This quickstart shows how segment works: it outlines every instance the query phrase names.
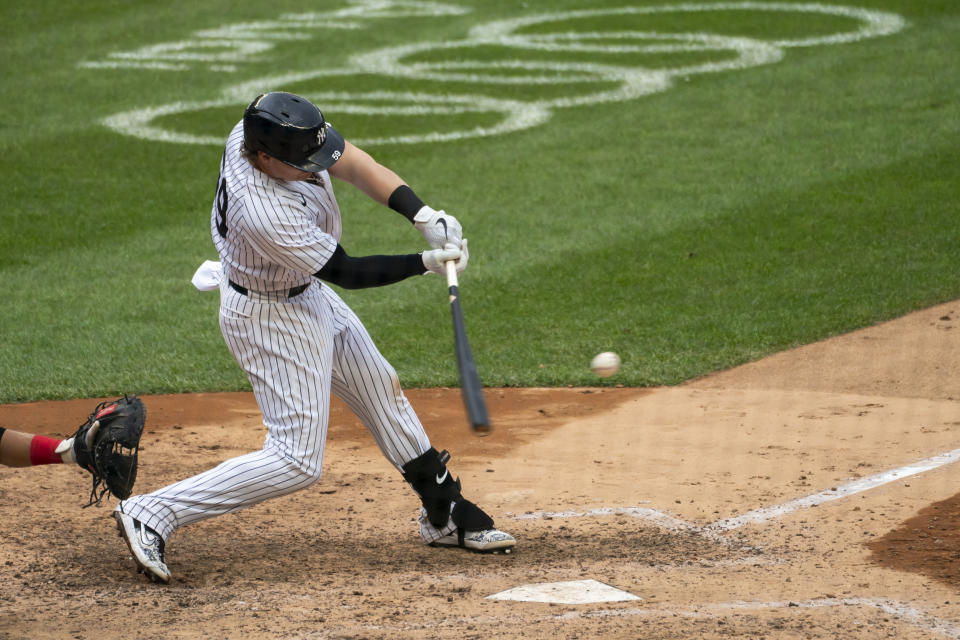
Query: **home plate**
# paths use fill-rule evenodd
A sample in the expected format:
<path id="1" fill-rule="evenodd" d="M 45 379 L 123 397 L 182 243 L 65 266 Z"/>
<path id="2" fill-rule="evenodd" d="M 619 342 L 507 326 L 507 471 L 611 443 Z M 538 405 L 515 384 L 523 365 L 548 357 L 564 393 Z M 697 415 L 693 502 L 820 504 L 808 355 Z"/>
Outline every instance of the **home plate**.
<path id="1" fill-rule="evenodd" d="M 627 592 L 589 578 L 588 580 L 522 585 L 486 597 L 492 599 L 563 604 L 584 604 L 641 600 L 641 598 Z"/>

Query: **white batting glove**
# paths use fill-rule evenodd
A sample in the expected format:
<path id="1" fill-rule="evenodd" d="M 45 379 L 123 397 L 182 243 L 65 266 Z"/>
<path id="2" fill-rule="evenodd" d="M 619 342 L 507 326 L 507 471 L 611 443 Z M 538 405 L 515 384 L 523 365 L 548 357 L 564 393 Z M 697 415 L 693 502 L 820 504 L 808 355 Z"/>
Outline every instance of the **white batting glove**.
<path id="1" fill-rule="evenodd" d="M 452 244 L 448 244 L 445 248 L 426 251 L 422 253 L 422 258 L 424 265 L 427 270 L 425 274 L 429 273 L 446 274 L 446 262 L 452 260 L 456 260 L 456 270 L 458 274 L 462 273 L 466 268 L 469 258 L 468 254 L 467 239 L 463 239 L 458 249 Z"/>
<path id="2" fill-rule="evenodd" d="M 423 206 L 413 218 L 414 225 L 423 236 L 431 248 L 440 249 L 449 244 L 459 247 L 462 239 L 462 226 L 456 218 L 442 210 L 437 211 L 428 206 Z"/>

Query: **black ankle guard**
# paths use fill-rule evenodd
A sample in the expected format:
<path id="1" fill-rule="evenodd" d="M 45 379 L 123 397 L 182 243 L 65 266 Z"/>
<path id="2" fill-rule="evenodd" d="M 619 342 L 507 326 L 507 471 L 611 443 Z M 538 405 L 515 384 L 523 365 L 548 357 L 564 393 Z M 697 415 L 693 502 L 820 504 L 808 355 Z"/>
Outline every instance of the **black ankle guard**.
<path id="1" fill-rule="evenodd" d="M 439 529 L 446 526 L 451 515 L 451 505 L 461 500 L 461 488 L 459 479 L 454 480 L 446 466 L 449 456 L 448 452 L 438 453 L 434 447 L 403 466 L 403 477 L 413 488 L 420 497 L 431 524 Z M 454 514 L 458 509 L 454 508 Z"/>
<path id="2" fill-rule="evenodd" d="M 493 528 L 494 524 L 493 519 L 481 509 L 473 503 L 461 497 L 456 503 L 451 514 L 451 517 L 458 530 L 458 537 L 460 546 L 463 546 L 463 539 L 465 531 L 469 530 L 473 531 L 489 529 Z"/>

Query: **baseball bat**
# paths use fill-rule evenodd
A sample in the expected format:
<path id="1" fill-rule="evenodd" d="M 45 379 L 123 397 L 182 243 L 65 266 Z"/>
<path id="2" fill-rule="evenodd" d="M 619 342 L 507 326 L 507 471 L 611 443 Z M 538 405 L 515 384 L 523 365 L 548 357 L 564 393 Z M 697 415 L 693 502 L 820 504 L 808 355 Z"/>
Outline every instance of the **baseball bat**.
<path id="1" fill-rule="evenodd" d="M 466 332 L 458 285 L 458 280 L 455 261 L 450 260 L 445 263 L 453 325 L 455 347 L 463 398 L 472 430 L 476 435 L 485 436 L 490 432 L 490 423 L 480 381 L 475 362 Z"/>

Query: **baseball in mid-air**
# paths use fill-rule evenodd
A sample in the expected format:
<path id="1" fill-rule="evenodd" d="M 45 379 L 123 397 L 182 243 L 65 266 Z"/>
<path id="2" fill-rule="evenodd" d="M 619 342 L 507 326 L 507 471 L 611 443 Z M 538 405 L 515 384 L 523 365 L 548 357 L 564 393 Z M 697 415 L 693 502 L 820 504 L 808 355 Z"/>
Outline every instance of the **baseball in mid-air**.
<path id="1" fill-rule="evenodd" d="M 620 356 L 613 352 L 603 352 L 596 355 L 591 362 L 590 367 L 594 374 L 600 377 L 610 377 L 618 372 L 621 362 Z"/>

